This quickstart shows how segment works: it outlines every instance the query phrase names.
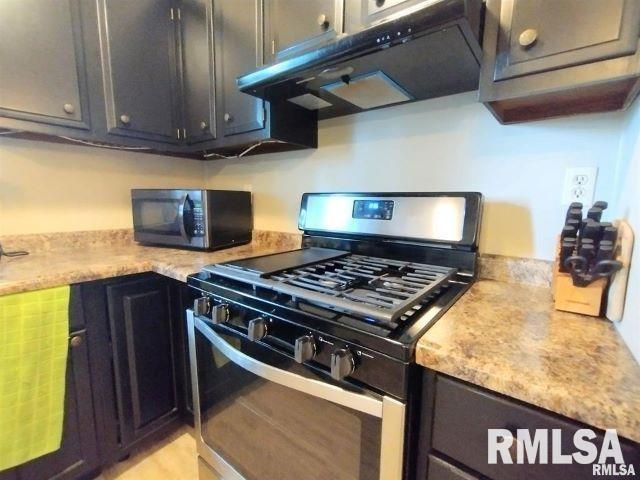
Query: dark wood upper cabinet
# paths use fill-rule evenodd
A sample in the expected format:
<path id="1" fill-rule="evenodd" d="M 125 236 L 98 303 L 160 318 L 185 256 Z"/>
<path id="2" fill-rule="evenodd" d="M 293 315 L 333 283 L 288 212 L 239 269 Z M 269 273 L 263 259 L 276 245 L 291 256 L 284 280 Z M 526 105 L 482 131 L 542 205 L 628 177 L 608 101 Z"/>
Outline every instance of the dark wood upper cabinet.
<path id="1" fill-rule="evenodd" d="M 185 139 L 188 144 L 192 144 L 215 139 L 216 135 L 215 80 L 212 0 L 181 0 L 179 5 L 180 23 L 180 46 L 182 74 L 181 73 Z"/>
<path id="2" fill-rule="evenodd" d="M 263 16 L 261 0 L 215 0 L 214 5 L 214 20 L 215 30 L 217 86 L 220 124 L 223 136 L 235 135 L 265 128 L 265 108 L 264 101 L 239 91 L 236 84 L 237 77 L 262 65 L 263 61 Z"/>
<path id="3" fill-rule="evenodd" d="M 174 143 L 178 141 L 178 93 L 176 51 L 176 15 L 172 0 L 97 0 L 99 4 L 101 57 L 108 133 L 165 143 Z"/>
<path id="4" fill-rule="evenodd" d="M 628 20 L 638 17 L 640 3 L 636 1 L 614 0 L 603 1 L 599 0 L 515 0 L 505 3 L 500 13 L 500 23 L 494 79 L 499 80 L 592 62 L 614 57 L 633 54 L 636 50 L 640 31 L 640 22 Z"/>
<path id="5" fill-rule="evenodd" d="M 79 0 L 42 1 L 38 0 L 3 0 L 0 15 L 0 116 L 16 119 L 86 130 L 90 129 L 89 106 L 85 53 L 83 43 L 81 9 L 91 7 Z"/>
<path id="6" fill-rule="evenodd" d="M 626 107 L 636 96 L 638 79 L 640 75 L 638 45 L 640 30 L 640 1 L 628 0 L 488 0 L 486 6 L 484 38 L 484 56 L 481 76 L 479 97 L 502 123 L 512 123 L 562 115 L 612 110 Z"/>
<path id="7" fill-rule="evenodd" d="M 332 39 L 343 32 L 343 14 L 344 0 L 317 0 L 310 2 L 295 0 L 265 0 L 265 42 L 267 63 L 316 47 L 324 42 Z"/>
<path id="8" fill-rule="evenodd" d="M 109 284 L 106 288 L 113 355 L 113 364 L 116 388 L 116 399 L 120 431 L 120 450 L 125 451 L 138 441 L 178 417 L 178 407 L 170 301 L 169 283 L 160 276 L 150 275 Z"/>

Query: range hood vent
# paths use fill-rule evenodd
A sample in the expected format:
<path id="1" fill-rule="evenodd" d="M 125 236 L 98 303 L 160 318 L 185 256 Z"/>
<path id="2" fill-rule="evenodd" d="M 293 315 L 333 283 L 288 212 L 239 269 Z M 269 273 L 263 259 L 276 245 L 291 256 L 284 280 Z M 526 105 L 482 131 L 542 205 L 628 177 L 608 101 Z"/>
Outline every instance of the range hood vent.
<path id="1" fill-rule="evenodd" d="M 480 35 L 481 0 L 437 0 L 424 3 L 424 7 L 367 28 L 351 35 L 342 36 L 316 49 L 303 52 L 239 77 L 237 83 L 241 91 L 274 103 L 287 101 L 309 110 L 316 110 L 319 119 L 341 116 L 392 105 L 468 91 L 477 89 L 480 68 L 481 50 L 478 39 Z"/>

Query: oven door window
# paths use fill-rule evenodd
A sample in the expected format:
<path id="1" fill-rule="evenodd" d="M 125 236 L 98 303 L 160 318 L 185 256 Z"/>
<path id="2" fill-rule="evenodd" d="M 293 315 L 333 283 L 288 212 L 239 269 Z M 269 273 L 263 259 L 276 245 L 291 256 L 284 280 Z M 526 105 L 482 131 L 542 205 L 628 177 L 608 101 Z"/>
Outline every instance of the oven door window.
<path id="1" fill-rule="evenodd" d="M 202 439 L 206 445 L 247 480 L 271 479 L 288 480 L 379 480 L 382 419 L 273 382 L 244 369 L 229 358 L 196 329 L 196 344 Z M 326 382 L 325 378 L 285 356 L 238 336 L 216 332 L 237 350 L 263 363 L 309 378 Z"/>
<path id="2" fill-rule="evenodd" d="M 155 200 L 147 199 L 137 199 L 133 200 L 133 217 L 135 229 L 140 232 L 152 234 L 176 236 L 184 236 L 191 210 L 191 203 L 188 197 L 185 199 L 159 199 Z"/>

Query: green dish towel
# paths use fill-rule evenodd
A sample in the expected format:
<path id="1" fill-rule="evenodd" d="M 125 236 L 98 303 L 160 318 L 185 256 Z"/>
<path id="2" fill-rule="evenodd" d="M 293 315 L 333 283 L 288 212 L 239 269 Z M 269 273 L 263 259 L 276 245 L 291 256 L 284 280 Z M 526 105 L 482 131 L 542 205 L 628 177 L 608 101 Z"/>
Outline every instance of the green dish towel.
<path id="1" fill-rule="evenodd" d="M 70 287 L 65 286 L 42 290 L 9 295 L 0 297 L 0 471 L 20 464 L 56 450 L 60 448 L 63 427 L 65 384 L 69 322 L 68 314 Z"/>

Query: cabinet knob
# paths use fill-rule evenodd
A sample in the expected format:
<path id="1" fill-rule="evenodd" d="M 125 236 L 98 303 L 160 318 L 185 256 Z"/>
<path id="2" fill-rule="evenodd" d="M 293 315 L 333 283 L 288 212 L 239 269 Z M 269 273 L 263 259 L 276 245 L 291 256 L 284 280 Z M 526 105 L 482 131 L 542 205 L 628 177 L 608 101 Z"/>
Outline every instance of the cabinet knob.
<path id="1" fill-rule="evenodd" d="M 375 3 L 378 8 L 382 7 L 384 5 L 385 1 L 386 0 L 376 0 Z"/>
<path id="2" fill-rule="evenodd" d="M 234 120 L 233 119 L 232 115 L 228 113 L 225 113 L 224 116 L 224 121 L 227 123 L 229 123 Z"/>
<path id="3" fill-rule="evenodd" d="M 330 24 L 330 23 L 326 15 L 324 14 L 320 14 L 317 18 L 317 23 L 321 28 L 327 30 Z"/>
<path id="4" fill-rule="evenodd" d="M 535 43 L 537 39 L 538 33 L 536 29 L 526 29 L 520 34 L 519 39 L 519 44 L 523 47 L 530 47 Z"/>
<path id="5" fill-rule="evenodd" d="M 68 114 L 72 114 L 75 112 L 75 108 L 73 104 L 69 103 L 65 103 L 63 107 L 64 111 Z"/>
<path id="6" fill-rule="evenodd" d="M 205 121 L 201 121 L 199 127 L 200 125 L 200 129 L 204 131 L 205 130 L 208 128 L 208 123 Z"/>
<path id="7" fill-rule="evenodd" d="M 122 114 L 120 117 L 120 121 L 124 124 L 127 125 L 129 124 L 131 120 L 130 116 L 126 114 Z"/>
<path id="8" fill-rule="evenodd" d="M 74 336 L 70 338 L 70 346 L 73 348 L 78 347 L 82 344 L 83 340 L 81 336 Z"/>

